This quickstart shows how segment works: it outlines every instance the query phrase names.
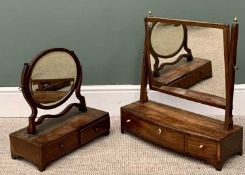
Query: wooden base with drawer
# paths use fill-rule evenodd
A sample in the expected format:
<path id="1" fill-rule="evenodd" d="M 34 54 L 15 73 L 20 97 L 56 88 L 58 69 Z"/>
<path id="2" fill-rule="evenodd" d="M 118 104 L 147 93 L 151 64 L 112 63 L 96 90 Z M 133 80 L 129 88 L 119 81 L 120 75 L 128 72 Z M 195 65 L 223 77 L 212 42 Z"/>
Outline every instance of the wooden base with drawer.
<path id="1" fill-rule="evenodd" d="M 49 163 L 62 156 L 98 137 L 102 135 L 108 135 L 110 127 L 110 121 L 109 114 L 106 112 L 91 108 L 88 108 L 86 112 L 81 112 L 76 109 L 73 109 L 63 117 L 55 119 L 46 119 L 42 124 L 37 127 L 37 133 L 34 135 L 27 133 L 27 127 L 10 134 L 10 139 L 11 155 L 13 159 L 20 157 L 32 162 L 37 166 L 40 171 L 44 171 Z"/>
<path id="2" fill-rule="evenodd" d="M 242 148 L 243 128 L 239 126 L 234 125 L 232 129 L 228 130 L 224 130 L 224 122 L 211 118 L 187 111 L 151 101 L 144 103 L 136 102 L 125 106 L 121 108 L 121 132 L 124 133 L 125 131 L 133 134 L 148 141 L 166 148 L 205 160 L 214 166 L 217 170 L 221 170 L 224 163 L 228 158 L 236 154 L 242 155 Z"/>

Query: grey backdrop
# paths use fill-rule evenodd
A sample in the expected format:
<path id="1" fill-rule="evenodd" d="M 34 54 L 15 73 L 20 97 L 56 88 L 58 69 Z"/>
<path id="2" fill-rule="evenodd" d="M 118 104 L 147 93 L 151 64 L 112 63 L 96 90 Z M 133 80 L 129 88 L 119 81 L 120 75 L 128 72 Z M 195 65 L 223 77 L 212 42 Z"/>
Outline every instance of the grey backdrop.
<path id="1" fill-rule="evenodd" d="M 162 0 L 0 0 L 0 86 L 18 86 L 23 63 L 28 62 L 37 54 L 44 49 L 55 47 L 63 47 L 74 50 L 83 65 L 84 79 L 83 84 L 89 85 L 110 84 L 139 84 L 142 59 L 144 31 L 143 24 L 143 19 L 147 14 L 147 10 L 152 10 L 153 15 L 161 17 L 175 18 L 216 22 L 232 23 L 234 15 L 236 15 L 240 24 L 238 55 L 238 65 L 240 68 L 237 74 L 236 83 L 245 83 L 245 58 L 245 38 L 244 29 L 245 23 L 244 0 Z"/>

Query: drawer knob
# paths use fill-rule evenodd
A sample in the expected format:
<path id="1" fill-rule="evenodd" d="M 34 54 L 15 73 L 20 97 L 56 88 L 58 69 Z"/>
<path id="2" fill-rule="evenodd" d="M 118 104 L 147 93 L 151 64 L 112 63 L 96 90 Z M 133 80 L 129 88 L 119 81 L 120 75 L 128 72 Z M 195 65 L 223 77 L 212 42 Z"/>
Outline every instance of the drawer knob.
<path id="1" fill-rule="evenodd" d="M 126 120 L 127 123 L 130 123 L 131 121 L 131 119 Z"/>
<path id="2" fill-rule="evenodd" d="M 157 132 L 159 136 L 161 134 L 162 130 L 159 128 Z"/>
<path id="3" fill-rule="evenodd" d="M 204 145 L 200 145 L 199 148 L 202 149 L 204 148 Z"/>
<path id="4" fill-rule="evenodd" d="M 97 127 L 96 126 L 95 131 L 99 131 L 99 128 Z"/>
<path id="5" fill-rule="evenodd" d="M 65 146 L 63 144 L 59 144 L 59 148 L 63 148 Z"/>

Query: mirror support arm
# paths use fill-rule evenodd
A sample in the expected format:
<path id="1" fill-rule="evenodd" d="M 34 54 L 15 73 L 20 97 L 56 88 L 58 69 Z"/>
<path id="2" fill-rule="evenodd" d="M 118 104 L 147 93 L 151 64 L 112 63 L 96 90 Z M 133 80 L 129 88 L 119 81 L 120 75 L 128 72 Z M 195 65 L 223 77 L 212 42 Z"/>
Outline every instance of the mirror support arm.
<path id="1" fill-rule="evenodd" d="M 35 134 L 36 132 L 36 124 L 35 120 L 37 115 L 37 109 L 36 108 L 32 108 L 32 113 L 30 117 L 29 118 L 29 124 L 27 128 L 28 135 L 29 134 Z"/>
<path id="2" fill-rule="evenodd" d="M 29 123 L 27 128 L 27 132 L 30 134 L 35 134 L 36 132 L 36 126 L 35 121 L 37 114 L 37 108 L 28 100 L 30 95 L 28 91 L 26 90 L 29 88 L 25 86 L 28 86 L 27 81 L 26 83 L 27 79 L 28 78 L 26 78 L 28 74 L 29 68 L 29 64 L 27 63 L 25 63 L 22 71 L 21 83 L 21 87 L 23 95 L 26 100 L 31 108 L 32 112 L 29 118 Z"/>
<path id="3" fill-rule="evenodd" d="M 142 65 L 142 77 L 141 82 L 140 97 L 140 102 L 143 103 L 147 102 L 148 101 L 147 90 L 147 86 L 148 72 L 147 59 L 144 53 L 143 65 L 142 63 L 143 67 Z"/>
<path id="4" fill-rule="evenodd" d="M 140 98 L 140 102 L 143 103 L 147 102 L 148 101 L 147 90 L 147 86 L 149 74 L 148 65 L 149 67 L 147 55 L 148 54 L 147 51 L 147 24 L 145 21 L 145 39 L 144 44 L 143 59 L 142 70 L 141 81 Z"/>
<path id="5" fill-rule="evenodd" d="M 238 25 L 235 21 L 232 25 L 231 30 L 231 38 L 229 48 L 230 49 L 229 56 L 229 62 L 228 75 L 227 98 L 225 116 L 225 127 L 224 125 L 225 130 L 228 130 L 232 128 L 233 126 L 233 114 L 232 116 L 233 102 L 234 87 L 235 79 L 235 71 L 234 66 L 236 66 L 236 59 L 238 35 Z"/>
<path id="6" fill-rule="evenodd" d="M 81 72 L 81 76 L 79 76 L 78 84 L 75 91 L 76 95 L 76 96 L 79 100 L 80 101 L 79 106 L 80 107 L 78 107 L 80 111 L 87 111 L 86 103 L 85 98 L 86 97 L 82 96 L 80 90 L 82 82 L 82 67 L 80 67 L 81 71 L 79 72 Z"/>
<path id="7" fill-rule="evenodd" d="M 184 24 L 183 26 L 184 30 L 184 41 L 183 46 L 186 52 L 187 52 L 186 57 L 187 57 L 187 61 L 192 61 L 193 59 L 193 57 L 192 52 L 190 48 L 188 48 L 188 39 L 187 32 L 187 28 Z"/>

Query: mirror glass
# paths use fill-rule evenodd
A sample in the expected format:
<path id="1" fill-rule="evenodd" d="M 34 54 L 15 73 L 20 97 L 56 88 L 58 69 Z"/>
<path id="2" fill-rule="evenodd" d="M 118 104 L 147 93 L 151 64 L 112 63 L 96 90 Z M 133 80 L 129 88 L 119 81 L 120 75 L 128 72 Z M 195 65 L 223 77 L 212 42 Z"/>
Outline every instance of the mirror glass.
<path id="1" fill-rule="evenodd" d="M 35 101 L 39 104 L 46 106 L 54 105 L 66 97 L 73 88 L 77 77 L 77 67 L 75 62 L 72 56 L 65 52 L 59 51 L 55 51 L 46 54 L 38 60 L 34 66 L 31 74 L 31 78 L 29 86 L 30 86 L 32 96 Z"/>
<path id="2" fill-rule="evenodd" d="M 151 35 L 151 44 L 154 51 L 159 55 L 161 55 L 165 57 L 176 53 L 181 47 L 183 43 L 184 39 L 184 30 L 183 25 L 170 24 L 164 23 L 156 23 L 153 27 Z"/>
<path id="3" fill-rule="evenodd" d="M 187 90 L 204 93 L 217 97 L 226 98 L 225 81 L 225 65 L 224 52 L 223 29 L 207 27 L 191 26 L 186 26 L 186 37 L 187 46 L 191 51 L 193 57 L 190 61 L 185 57 L 186 51 L 183 46 L 180 51 L 175 55 L 169 58 L 156 57 L 151 49 L 149 50 L 148 57 L 150 61 L 151 73 L 150 77 L 151 85 L 157 88 L 164 88 L 173 92 L 186 93 L 192 92 Z M 173 53 L 179 46 L 183 40 L 183 35 L 180 31 L 181 25 L 168 24 L 173 27 L 177 26 L 176 31 L 165 35 L 163 31 L 163 26 L 167 26 L 169 25 L 164 23 L 160 25 L 157 22 L 157 25 L 162 27 L 153 27 L 150 30 L 150 40 L 152 49 L 157 51 L 160 53 Z M 165 64 L 165 66 L 161 68 L 157 77 L 154 73 L 154 69 L 157 67 L 159 68 L 161 64 Z M 177 60 L 182 54 L 183 58 Z M 176 49 L 168 49 L 174 47 Z M 163 33 L 161 36 L 160 33 Z"/>

